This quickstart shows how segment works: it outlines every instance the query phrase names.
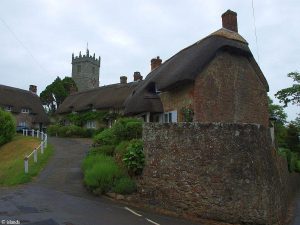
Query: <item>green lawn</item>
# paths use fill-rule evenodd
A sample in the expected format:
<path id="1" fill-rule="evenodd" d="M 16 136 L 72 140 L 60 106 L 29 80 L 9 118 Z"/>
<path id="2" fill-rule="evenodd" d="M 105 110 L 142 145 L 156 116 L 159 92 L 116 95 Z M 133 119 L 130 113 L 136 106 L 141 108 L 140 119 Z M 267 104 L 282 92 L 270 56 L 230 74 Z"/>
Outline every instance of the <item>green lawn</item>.
<path id="1" fill-rule="evenodd" d="M 47 147 L 44 151 L 44 154 L 41 154 L 40 150 L 38 150 L 38 162 L 36 163 L 33 162 L 33 154 L 29 160 L 29 173 L 25 175 L 24 168 L 24 157 L 32 152 L 35 147 L 37 147 L 40 143 L 39 139 L 30 137 L 26 137 L 17 135 L 12 141 L 0 147 L 0 186 L 10 186 L 30 182 L 33 177 L 37 176 L 39 172 L 43 169 L 51 155 L 53 154 L 53 147 L 49 143 Z"/>

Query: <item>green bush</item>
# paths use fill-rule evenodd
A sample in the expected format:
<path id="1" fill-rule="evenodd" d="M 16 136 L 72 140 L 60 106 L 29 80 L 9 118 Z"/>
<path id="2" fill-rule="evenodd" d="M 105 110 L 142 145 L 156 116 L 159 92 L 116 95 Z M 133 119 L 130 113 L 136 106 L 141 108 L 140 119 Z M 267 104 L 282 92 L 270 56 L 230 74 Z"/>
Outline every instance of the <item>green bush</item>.
<path id="1" fill-rule="evenodd" d="M 296 172 L 300 173 L 300 160 L 297 160 L 295 164 L 295 170 Z"/>
<path id="2" fill-rule="evenodd" d="M 130 175 L 139 175 L 142 173 L 145 163 L 145 158 L 143 150 L 143 145 L 142 140 L 138 140 L 135 139 L 131 140 L 129 145 L 127 148 L 128 152 L 124 155 L 123 161 Z"/>
<path id="3" fill-rule="evenodd" d="M 59 125 L 49 125 L 47 128 L 47 134 L 51 136 L 57 136 L 59 132 L 59 129 L 62 127 Z"/>
<path id="4" fill-rule="evenodd" d="M 294 172 L 296 168 L 297 154 L 292 152 L 288 149 L 286 149 L 285 152 L 287 160 L 289 172 Z"/>
<path id="5" fill-rule="evenodd" d="M 137 187 L 136 188 L 136 183 L 131 179 L 128 177 L 124 177 L 117 180 L 116 181 L 112 190 L 113 192 L 121 194 L 130 194 L 136 191 Z"/>
<path id="6" fill-rule="evenodd" d="M 114 151 L 115 147 L 112 145 L 104 145 L 102 146 L 94 147 L 90 149 L 89 154 L 100 154 L 109 156 L 113 156 L 114 155 Z"/>
<path id="7" fill-rule="evenodd" d="M 109 191 L 113 188 L 114 183 L 124 175 L 123 173 L 114 161 L 112 157 L 110 157 L 102 155 L 97 155 L 96 157 L 94 156 L 87 156 L 83 162 L 82 167 L 84 171 L 84 183 L 96 194 L 101 194 L 105 193 Z"/>
<path id="8" fill-rule="evenodd" d="M 119 142 L 124 140 L 128 140 L 140 138 L 142 137 L 142 121 L 138 119 L 132 118 L 124 118 L 120 119 L 114 124 L 112 128 L 115 135 L 117 137 Z"/>
<path id="9" fill-rule="evenodd" d="M 291 124 L 289 124 L 287 130 L 287 134 L 285 140 L 288 147 L 292 152 L 296 152 L 300 153 L 300 148 L 299 133 L 298 129 L 295 125 Z"/>
<path id="10" fill-rule="evenodd" d="M 93 129 L 89 129 L 83 128 L 83 136 L 81 137 L 84 137 L 89 138 L 94 136 L 97 130 Z"/>
<path id="11" fill-rule="evenodd" d="M 94 129 L 89 129 L 83 128 L 79 126 L 73 125 L 64 126 L 58 125 L 50 125 L 49 127 L 48 125 L 47 131 L 48 135 L 52 136 L 67 137 L 90 137 L 94 136 L 95 133 L 99 131 Z"/>
<path id="12" fill-rule="evenodd" d="M 11 113 L 3 111 L 4 110 L 0 109 L 0 146 L 12 140 L 12 139 L 16 132 L 16 124 L 14 119 Z"/>
<path id="13" fill-rule="evenodd" d="M 111 129 L 106 129 L 100 133 L 95 136 L 94 139 L 94 143 L 101 145 L 116 145 L 117 141 L 117 139 L 114 133 L 114 130 L 110 128 Z"/>
<path id="14" fill-rule="evenodd" d="M 129 146 L 130 142 L 131 141 L 123 141 L 119 143 L 115 148 L 115 153 L 122 156 L 123 157 L 125 153 L 127 153 L 128 152 L 127 147 Z"/>

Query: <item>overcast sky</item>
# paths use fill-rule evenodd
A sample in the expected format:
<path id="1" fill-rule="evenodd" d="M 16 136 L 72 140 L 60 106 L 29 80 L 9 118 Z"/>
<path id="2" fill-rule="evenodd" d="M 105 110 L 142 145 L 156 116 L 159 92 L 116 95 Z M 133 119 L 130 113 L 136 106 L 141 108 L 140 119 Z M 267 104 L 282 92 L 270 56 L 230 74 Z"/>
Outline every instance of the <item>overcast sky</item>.
<path id="1" fill-rule="evenodd" d="M 276 101 L 274 95 L 278 90 L 292 85 L 292 80 L 286 77 L 287 73 L 300 70 L 300 33 L 299 24 L 300 0 L 266 0 L 262 1 L 254 0 L 255 18 L 257 34 L 257 46 L 255 40 L 253 10 L 251 0 L 186 0 L 182 1 L 166 0 L 113 0 L 0 0 L 0 84 L 26 89 L 32 84 L 37 84 L 39 93 L 58 76 L 62 77 L 71 75 L 71 53 L 78 55 L 80 50 L 85 54 L 87 42 L 89 46 L 90 54 L 96 53 L 96 57 L 100 55 L 102 60 L 100 71 L 100 86 L 119 82 L 119 77 L 123 75 L 128 76 L 128 81 L 132 81 L 134 71 L 140 71 L 144 77 L 150 72 L 150 59 L 159 55 L 165 61 L 182 49 L 205 37 L 211 33 L 221 28 L 221 14 L 229 9 L 237 12 L 239 33 L 248 41 L 251 50 L 269 83 L 270 89 L 269 95 Z M 295 106 L 286 109 L 290 119 L 294 119 L 300 108 Z"/>

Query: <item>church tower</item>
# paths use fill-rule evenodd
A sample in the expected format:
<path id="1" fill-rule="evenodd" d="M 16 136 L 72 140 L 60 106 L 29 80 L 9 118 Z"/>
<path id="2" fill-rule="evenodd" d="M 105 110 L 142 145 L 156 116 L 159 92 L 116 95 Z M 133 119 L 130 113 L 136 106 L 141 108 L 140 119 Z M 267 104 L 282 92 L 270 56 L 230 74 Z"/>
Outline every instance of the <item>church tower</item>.
<path id="1" fill-rule="evenodd" d="M 74 57 L 74 52 L 72 55 L 72 77 L 76 84 L 78 88 L 78 91 L 82 91 L 94 88 L 99 87 L 99 76 L 100 64 L 101 58 L 95 58 L 95 54 L 94 52 L 93 56 L 89 55 L 89 51 L 87 47 L 86 54 L 87 55 L 81 55 L 81 52 L 79 52 L 79 56 Z"/>

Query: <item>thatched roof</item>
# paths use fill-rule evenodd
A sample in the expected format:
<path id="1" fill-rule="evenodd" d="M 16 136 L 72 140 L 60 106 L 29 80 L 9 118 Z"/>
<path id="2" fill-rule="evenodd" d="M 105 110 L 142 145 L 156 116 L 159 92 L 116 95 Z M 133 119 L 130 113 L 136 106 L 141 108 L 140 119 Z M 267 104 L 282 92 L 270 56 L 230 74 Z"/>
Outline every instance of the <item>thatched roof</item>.
<path id="1" fill-rule="evenodd" d="M 35 94 L 29 91 L 3 85 L 0 85 L 0 106 L 3 107 L 11 106 L 12 108 L 12 113 L 20 113 L 22 109 L 22 108 L 26 108 L 30 110 L 30 114 L 33 118 L 33 122 L 36 123 L 48 123 L 48 118 L 45 112 L 39 97 Z"/>
<path id="2" fill-rule="evenodd" d="M 256 72 L 259 78 L 265 87 L 267 92 L 269 89 L 268 84 L 262 72 L 256 62 L 244 38 L 237 33 L 223 28 L 220 29 L 205 38 L 182 50 L 167 60 L 160 66 L 149 73 L 144 82 L 137 87 L 134 92 L 125 102 L 125 114 L 129 115 L 144 112 L 164 112 L 157 92 L 166 91 L 183 84 L 193 82 L 195 79 L 213 59 L 218 51 L 230 51 L 247 57 L 253 68 Z"/>
<path id="3" fill-rule="evenodd" d="M 77 112 L 92 109 L 118 109 L 123 108 L 123 104 L 126 99 L 132 92 L 136 86 L 140 83 L 144 81 L 138 81 L 136 82 L 127 83 L 121 84 L 121 83 L 104 86 L 84 91 L 74 93 L 67 97 L 64 101 L 59 107 L 57 111 L 58 114 L 71 113 L 69 112 L 75 111 Z"/>

